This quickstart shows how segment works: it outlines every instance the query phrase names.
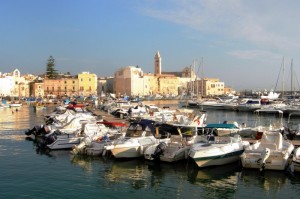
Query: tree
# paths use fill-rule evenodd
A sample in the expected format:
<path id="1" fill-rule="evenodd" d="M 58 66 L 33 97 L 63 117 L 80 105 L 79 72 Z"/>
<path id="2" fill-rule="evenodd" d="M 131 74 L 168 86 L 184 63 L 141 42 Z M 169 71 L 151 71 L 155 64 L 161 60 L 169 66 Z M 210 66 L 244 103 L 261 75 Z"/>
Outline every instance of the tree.
<path id="1" fill-rule="evenodd" d="M 50 56 L 47 61 L 46 76 L 51 79 L 52 79 L 56 78 L 57 74 L 57 70 L 55 68 L 55 58 L 54 60 L 53 56 Z"/>

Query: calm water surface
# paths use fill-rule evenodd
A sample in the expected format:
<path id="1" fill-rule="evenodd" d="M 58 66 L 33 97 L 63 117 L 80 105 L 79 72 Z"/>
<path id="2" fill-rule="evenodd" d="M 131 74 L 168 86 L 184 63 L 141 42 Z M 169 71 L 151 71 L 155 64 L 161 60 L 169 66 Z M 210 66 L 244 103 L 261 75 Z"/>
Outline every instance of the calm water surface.
<path id="1" fill-rule="evenodd" d="M 33 142 L 27 139 L 24 135 L 25 130 L 43 122 L 42 115 L 50 112 L 54 109 L 34 111 L 32 107 L 23 106 L 18 112 L 7 109 L 0 110 L 0 198 L 223 198 L 300 198 L 300 174 L 293 176 L 284 172 L 266 171 L 264 175 L 260 175 L 257 170 L 243 170 L 240 166 L 240 162 L 224 166 L 201 169 L 195 168 L 193 162 L 181 162 L 174 164 L 153 164 L 142 159 L 118 161 L 112 158 L 92 158 L 74 157 L 67 151 L 55 151 L 47 152 L 38 150 Z M 227 120 L 248 121 L 252 124 L 255 120 L 253 114 L 232 112 L 208 111 L 208 122 L 217 122 Z"/>

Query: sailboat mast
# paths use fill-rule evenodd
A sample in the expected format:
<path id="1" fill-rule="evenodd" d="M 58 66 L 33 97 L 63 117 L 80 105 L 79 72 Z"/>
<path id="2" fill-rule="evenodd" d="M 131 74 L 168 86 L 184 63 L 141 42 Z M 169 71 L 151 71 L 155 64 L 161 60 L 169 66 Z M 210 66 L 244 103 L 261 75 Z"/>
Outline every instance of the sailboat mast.
<path id="1" fill-rule="evenodd" d="M 293 97 L 293 58 L 291 61 L 291 97 Z"/>
<path id="2" fill-rule="evenodd" d="M 203 67 L 204 69 L 203 56 L 201 59 L 201 66 L 202 64 L 201 71 L 201 77 L 202 75 L 201 80 L 202 80 L 201 87 L 201 98 L 203 96 L 204 88 L 204 78 Z"/>
<path id="3" fill-rule="evenodd" d="M 283 56 L 283 69 L 282 82 L 282 99 L 284 95 L 284 72 L 285 64 L 285 60 Z"/>

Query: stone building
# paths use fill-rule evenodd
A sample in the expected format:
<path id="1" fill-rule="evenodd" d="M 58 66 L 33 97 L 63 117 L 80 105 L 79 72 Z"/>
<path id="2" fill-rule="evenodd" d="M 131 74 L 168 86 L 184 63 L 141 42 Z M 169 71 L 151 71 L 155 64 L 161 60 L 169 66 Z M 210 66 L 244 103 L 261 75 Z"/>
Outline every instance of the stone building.
<path id="1" fill-rule="evenodd" d="M 29 88 L 29 82 L 31 82 L 27 80 L 23 77 L 18 69 L 16 69 L 11 73 L 5 73 L 0 75 L 0 94 L 1 96 L 20 97 L 20 98 L 24 97 L 29 96 L 30 89 Z"/>
<path id="2" fill-rule="evenodd" d="M 44 93 L 45 97 L 53 97 L 72 96 L 84 96 L 86 97 L 92 95 L 97 95 L 97 75 L 95 74 L 91 74 L 88 72 L 83 72 L 75 76 L 67 75 L 60 75 L 56 78 L 54 79 L 50 79 L 46 77 L 44 80 Z"/>
<path id="3" fill-rule="evenodd" d="M 84 96 L 97 95 L 97 76 L 98 75 L 87 72 L 83 72 L 79 74 L 78 75 L 78 89 L 79 95 Z"/>
<path id="4" fill-rule="evenodd" d="M 172 74 L 163 74 L 161 71 L 161 57 L 158 51 L 157 51 L 154 57 L 154 74 L 149 73 L 145 74 L 139 66 L 129 66 L 122 68 L 115 72 L 114 83 L 114 92 L 119 96 L 124 95 L 137 96 L 141 96 L 157 94 L 173 94 L 178 95 L 178 77 Z"/>
<path id="5" fill-rule="evenodd" d="M 224 82 L 219 82 L 221 81 L 217 78 L 205 78 L 192 82 L 193 83 L 192 87 L 194 88 L 195 94 L 195 95 L 206 96 L 218 96 L 223 95 L 225 94 L 224 87 Z"/>

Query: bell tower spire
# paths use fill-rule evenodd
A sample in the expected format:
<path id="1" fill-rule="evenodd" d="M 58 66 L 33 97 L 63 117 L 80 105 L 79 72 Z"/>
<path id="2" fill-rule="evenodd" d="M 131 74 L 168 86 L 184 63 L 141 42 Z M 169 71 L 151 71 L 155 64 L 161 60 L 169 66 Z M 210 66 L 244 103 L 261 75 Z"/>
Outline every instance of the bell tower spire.
<path id="1" fill-rule="evenodd" d="M 161 75 L 161 57 L 159 51 L 157 51 L 154 58 L 154 68 L 155 66 L 154 70 L 154 74 L 157 75 Z"/>

